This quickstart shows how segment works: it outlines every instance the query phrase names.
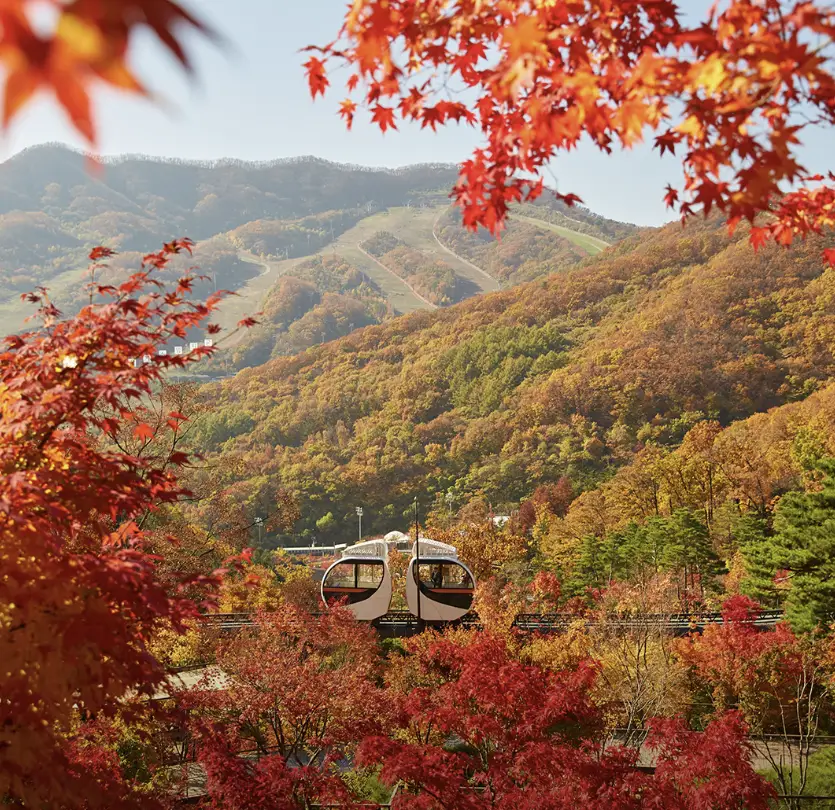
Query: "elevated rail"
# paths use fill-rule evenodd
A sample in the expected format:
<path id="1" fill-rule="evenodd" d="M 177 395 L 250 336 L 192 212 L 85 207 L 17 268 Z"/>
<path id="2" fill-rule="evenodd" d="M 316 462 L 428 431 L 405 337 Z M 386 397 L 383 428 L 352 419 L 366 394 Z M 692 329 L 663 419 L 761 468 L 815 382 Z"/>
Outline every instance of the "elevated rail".
<path id="1" fill-rule="evenodd" d="M 514 621 L 514 626 L 521 630 L 529 632 L 558 632 L 573 624 L 580 622 L 588 626 L 604 624 L 615 629 L 634 629 L 660 626 L 668 630 L 685 633 L 701 629 L 710 625 L 723 624 L 724 618 L 720 612 L 700 612 L 702 613 L 652 614 L 607 614 L 603 616 L 584 617 L 563 613 L 528 613 L 518 614 Z M 762 611 L 751 619 L 742 619 L 742 623 L 764 628 L 772 628 L 782 619 L 783 611 Z"/>
<path id="2" fill-rule="evenodd" d="M 319 546 L 289 547 L 282 547 L 276 550 L 290 554 L 307 554 L 314 555 L 318 554 L 321 556 L 334 555 L 338 552 L 342 552 L 347 548 L 347 544 L 343 543 L 338 545 L 326 546 Z"/>
<path id="3" fill-rule="evenodd" d="M 706 626 L 722 624 L 724 620 L 721 613 L 713 612 L 701 613 L 609 615 L 584 617 L 566 613 L 521 613 L 516 616 L 513 626 L 524 633 L 548 633 L 563 632 L 570 626 L 579 624 L 586 627 L 603 625 L 614 630 L 626 631 L 652 627 L 666 630 L 676 635 L 682 635 L 703 630 Z M 372 623 L 383 637 L 404 637 L 414 635 L 434 625 L 429 622 L 421 622 L 409 611 L 392 611 Z M 202 615 L 200 619 L 204 626 L 217 628 L 223 631 L 235 631 L 253 624 L 253 613 L 219 613 Z M 761 611 L 752 619 L 744 619 L 739 621 L 763 629 L 771 629 L 783 618 L 782 610 Z M 477 629 L 481 627 L 477 614 L 472 612 L 455 622 L 439 624 L 443 626 L 457 626 Z"/>

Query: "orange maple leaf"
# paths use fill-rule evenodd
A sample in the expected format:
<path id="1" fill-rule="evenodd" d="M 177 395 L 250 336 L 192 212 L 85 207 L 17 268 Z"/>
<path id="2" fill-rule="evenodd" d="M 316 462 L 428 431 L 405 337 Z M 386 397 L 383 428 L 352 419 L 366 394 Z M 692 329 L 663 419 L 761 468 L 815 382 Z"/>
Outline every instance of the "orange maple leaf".
<path id="1" fill-rule="evenodd" d="M 345 119 L 347 128 L 350 130 L 352 126 L 354 116 L 357 106 L 352 100 L 346 98 L 340 105 L 339 114 Z"/>
<path id="2" fill-rule="evenodd" d="M 760 227 L 752 227 L 750 232 L 749 241 L 755 251 L 756 251 L 767 243 L 769 239 L 769 232 L 768 228 Z"/>
<path id="3" fill-rule="evenodd" d="M 372 111 L 372 121 L 378 124 L 383 133 L 390 128 L 394 130 L 397 129 L 394 118 L 394 108 L 384 107 L 378 104 Z"/>
<path id="4" fill-rule="evenodd" d="M 134 429 L 133 433 L 134 437 L 143 441 L 150 441 L 154 436 L 154 430 L 148 423 L 139 423 Z"/>
<path id="5" fill-rule="evenodd" d="M 329 81 L 326 76 L 325 65 L 323 61 L 317 57 L 311 56 L 303 66 L 306 71 L 311 95 L 315 99 L 318 93 L 324 95 L 325 91 L 329 85 Z"/>

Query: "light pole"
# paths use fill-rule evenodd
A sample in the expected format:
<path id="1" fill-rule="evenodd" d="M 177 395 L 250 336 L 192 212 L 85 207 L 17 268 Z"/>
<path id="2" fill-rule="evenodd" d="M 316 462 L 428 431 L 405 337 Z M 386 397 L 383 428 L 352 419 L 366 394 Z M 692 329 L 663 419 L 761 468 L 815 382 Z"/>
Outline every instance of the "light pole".
<path id="1" fill-rule="evenodd" d="M 417 596 L 417 619 L 419 627 L 422 627 L 420 578 L 420 543 L 419 530 L 418 507 L 418 497 L 415 495 L 414 502 L 415 541 L 415 580 Z"/>
<path id="2" fill-rule="evenodd" d="M 356 507 L 356 514 L 358 518 L 358 542 L 361 543 L 362 541 L 362 523 L 363 507 L 359 506 L 361 507 Z"/>
<path id="3" fill-rule="evenodd" d="M 445 496 L 445 500 L 448 507 L 448 511 L 451 516 L 452 513 L 452 506 L 455 499 L 454 493 L 450 490 L 448 490 Z"/>
<path id="4" fill-rule="evenodd" d="M 263 518 L 259 517 L 255 517 L 255 523 L 258 528 L 258 540 L 260 545 L 262 538 L 262 532 Z"/>

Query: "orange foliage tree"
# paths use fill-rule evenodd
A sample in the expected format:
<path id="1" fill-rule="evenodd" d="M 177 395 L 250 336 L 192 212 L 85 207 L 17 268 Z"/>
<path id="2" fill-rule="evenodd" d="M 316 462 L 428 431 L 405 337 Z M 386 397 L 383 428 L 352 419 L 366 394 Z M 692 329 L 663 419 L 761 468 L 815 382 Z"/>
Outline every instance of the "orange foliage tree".
<path id="1" fill-rule="evenodd" d="M 184 619 L 196 612 L 197 600 L 210 596 L 216 576 L 163 581 L 149 547 L 151 537 L 141 525 L 149 513 L 186 495 L 174 472 L 190 458 L 180 450 L 166 456 L 162 467 L 154 456 L 123 452 L 102 440 L 120 430 L 119 420 L 137 416 L 130 402 L 148 396 L 167 368 L 181 367 L 212 351 L 202 348 L 189 355 L 156 356 L 155 348 L 181 337 L 211 314 L 222 294 L 214 294 L 204 305 L 188 299 L 193 276 L 185 275 L 172 287 L 162 286 L 156 277 L 173 255 L 192 248 L 184 239 L 144 258 L 143 268 L 117 287 L 91 284 L 91 303 L 72 319 L 64 320 L 42 292 L 28 296 L 40 305 L 41 329 L 5 338 L 0 351 L 0 645 L 0 762 L 0 793 L 8 803 L 24 806 L 121 807 L 123 793 L 103 776 L 118 773 L 105 762 L 101 771 L 90 764 L 102 758 L 85 742 L 83 719 L 110 714 L 128 694 L 149 695 L 166 675 L 160 662 L 149 652 L 148 642 L 159 627 L 182 629 Z M 140 445 L 155 432 L 147 422 L 135 418 L 131 430 Z M 184 415 L 171 411 L 165 429 L 175 436 Z M 111 254 L 97 247 L 90 256 L 94 262 Z M 155 355 L 151 362 L 135 364 L 144 354 Z"/>
<path id="2" fill-rule="evenodd" d="M 209 677 L 181 697 L 190 710 L 214 808 L 233 809 L 283 810 L 332 801 L 336 807 L 350 805 L 346 786 L 335 765 L 350 756 L 362 738 L 385 731 L 391 703 L 379 685 L 382 662 L 375 630 L 354 620 L 349 611 L 337 608 L 316 616 L 286 603 L 274 612 L 257 614 L 255 628 L 219 645 L 216 658 L 226 675 L 220 689 Z M 238 755 L 247 751 L 257 752 L 258 762 L 254 766 Z"/>
<path id="3" fill-rule="evenodd" d="M 398 118 L 434 129 L 456 121 L 481 128 L 487 143 L 465 162 L 454 193 L 468 227 L 485 226 L 495 233 L 504 222 L 510 202 L 538 197 L 544 188 L 542 178 L 534 179 L 556 155 L 570 151 L 586 136 L 607 154 L 616 146 L 630 148 L 651 133 L 659 153 L 680 151 L 684 175 L 682 189 L 667 187 L 666 202 L 684 217 L 716 207 L 728 217 L 730 225 L 770 212 L 750 235 L 755 246 L 773 238 L 782 244 L 835 225 L 835 175 L 810 175 L 795 154 L 805 128 L 835 123 L 835 80 L 831 64 L 835 9 L 822 2 L 779 3 L 774 0 L 731 0 L 715 4 L 698 24 L 686 18 L 681 4 L 670 2 L 509 0 L 487 3 L 476 0 L 356 0 L 350 7 L 335 42 L 313 47 L 305 66 L 312 96 L 326 92 L 329 68 L 347 66 L 347 97 L 339 108 L 349 127 L 361 103 L 381 130 L 396 129 Z M 48 34 L 37 32 L 29 17 L 38 0 L 7 0 L 0 11 L 0 50 L 6 69 L 4 120 L 7 124 L 41 87 L 51 88 L 79 131 L 94 143 L 95 133 L 88 89 L 97 80 L 140 95 L 147 92 L 125 62 L 130 40 L 137 30 L 147 26 L 188 70 L 190 66 L 176 30 L 183 25 L 213 38 L 217 35 L 173 0 L 52 0 L 56 22 Z M 580 200 L 574 193 L 557 194 L 569 206 Z M 835 265 L 835 248 L 824 254 Z M 783 195 L 787 182 L 796 188 Z"/>
<path id="4" fill-rule="evenodd" d="M 585 136 L 608 154 L 614 146 L 633 147 L 649 130 L 660 153 L 681 151 L 684 174 L 683 189 L 667 188 L 666 203 L 685 217 L 699 210 L 721 209 L 732 225 L 769 210 L 773 215 L 751 231 L 755 246 L 772 237 L 782 244 L 835 224 L 835 176 L 811 176 L 797 161 L 796 150 L 804 127 L 835 123 L 835 81 L 830 64 L 835 12 L 829 4 L 812 2 L 781 3 L 770 0 L 731 0 L 713 5 L 705 20 L 695 25 L 685 17 L 682 3 L 593 0 L 583 3 L 513 0 L 485 3 L 478 0 L 356 0 L 348 11 L 337 41 L 317 48 L 305 64 L 312 96 L 325 92 L 332 64 L 348 67 L 348 96 L 339 109 L 350 127 L 357 108 L 356 93 L 382 131 L 395 128 L 398 118 L 433 128 L 457 121 L 481 128 L 487 143 L 465 162 L 454 192 L 468 226 L 499 230 L 511 202 L 540 196 L 544 181 L 527 178 L 542 171 L 553 157 L 576 147 Z M 576 194 L 557 194 L 568 206 L 580 201 Z M 781 185 L 798 182 L 801 186 L 783 196 Z M 835 248 L 825 255 L 835 265 Z"/>

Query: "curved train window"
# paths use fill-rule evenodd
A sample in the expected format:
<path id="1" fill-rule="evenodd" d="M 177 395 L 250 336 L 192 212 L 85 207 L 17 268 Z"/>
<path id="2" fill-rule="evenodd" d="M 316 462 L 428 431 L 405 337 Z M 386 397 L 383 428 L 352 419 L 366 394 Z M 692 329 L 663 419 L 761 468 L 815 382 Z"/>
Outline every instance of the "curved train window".
<path id="1" fill-rule="evenodd" d="M 324 584 L 326 588 L 362 588 L 366 589 L 377 588 L 382 581 L 384 574 L 384 567 L 382 562 L 372 562 L 355 564 L 350 562 L 339 563 L 330 571 Z"/>
<path id="2" fill-rule="evenodd" d="M 421 583 L 433 589 L 470 589 L 474 587 L 471 577 L 462 566 L 451 563 L 425 563 L 421 562 L 419 574 Z"/>

